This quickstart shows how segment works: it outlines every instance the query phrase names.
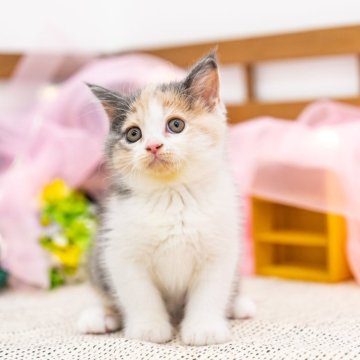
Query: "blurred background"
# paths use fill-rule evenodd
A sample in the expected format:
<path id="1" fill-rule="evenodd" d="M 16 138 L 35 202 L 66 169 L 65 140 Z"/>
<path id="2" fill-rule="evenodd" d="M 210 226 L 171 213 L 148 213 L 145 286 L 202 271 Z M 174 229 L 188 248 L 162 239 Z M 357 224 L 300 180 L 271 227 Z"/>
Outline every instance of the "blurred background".
<path id="1" fill-rule="evenodd" d="M 3 215 L 0 221 L 0 247 L 4 273 L 16 282 L 44 287 L 55 286 L 65 281 L 67 271 L 73 274 L 83 261 L 96 227 L 96 206 L 106 187 L 106 171 L 102 163 L 102 145 L 108 126 L 104 113 L 86 88 L 83 82 L 92 82 L 122 91 L 131 91 L 148 83 L 180 79 L 191 64 L 212 48 L 218 47 L 220 65 L 222 98 L 228 106 L 229 122 L 235 124 L 261 116 L 274 116 L 278 119 L 294 120 L 314 100 L 337 99 L 350 104 L 359 104 L 360 3 L 356 0 L 324 0 L 291 2 L 284 0 L 262 1 L 183 1 L 178 3 L 156 0 L 149 2 L 136 0 L 125 2 L 107 0 L 100 3 L 93 1 L 53 1 L 37 0 L 30 2 L 16 0 L 9 2 L 1 1 L 0 42 L 0 211 Z M 329 169 L 337 185 L 346 172 L 331 165 L 317 173 L 322 179 L 317 187 L 311 186 L 311 197 L 305 190 L 294 192 L 295 180 L 288 174 L 295 173 L 302 183 L 307 176 L 290 169 L 277 169 L 273 179 L 288 179 L 287 191 L 279 192 L 274 181 L 266 186 L 257 183 L 257 175 L 265 170 L 264 178 L 269 177 L 263 164 L 274 165 L 289 149 L 278 146 L 279 154 L 270 159 L 264 157 L 276 142 L 290 143 L 292 135 L 278 131 L 273 136 L 271 124 L 267 127 L 268 137 L 261 149 L 254 133 L 247 133 L 246 126 L 237 125 L 231 128 L 231 156 L 241 192 L 247 200 L 247 235 L 244 271 L 249 274 L 255 271 L 255 220 L 251 215 L 252 197 L 259 194 L 272 200 L 325 212 L 332 211 L 344 216 L 354 213 L 358 206 L 347 202 L 338 187 L 334 202 L 322 190 L 326 187 Z M 302 152 L 301 159 L 314 158 L 313 135 L 321 155 L 315 164 L 305 163 L 310 169 L 318 171 L 319 164 L 341 153 L 339 135 L 327 130 L 318 134 L 312 133 L 300 139 L 298 130 L 294 130 L 295 138 L 301 141 L 290 153 Z M 307 124 L 319 122 L 319 114 L 331 114 L 324 125 L 329 125 L 336 116 L 325 107 L 302 113 Z M 325 251 L 321 250 L 310 262 L 317 264 L 325 261 Z M 282 158 L 282 163 L 300 165 L 295 156 L 291 161 Z M 250 150 L 259 152 L 251 159 L 243 157 Z M 352 111 L 341 109 L 343 119 L 348 119 Z M 334 154 L 324 152 L 324 146 L 335 151 L 333 146 L 339 146 Z M 276 255 L 284 250 L 276 249 L 273 258 L 293 255 Z M 244 170 L 242 164 L 253 165 Z M 324 194 L 314 199 L 315 193 Z"/>

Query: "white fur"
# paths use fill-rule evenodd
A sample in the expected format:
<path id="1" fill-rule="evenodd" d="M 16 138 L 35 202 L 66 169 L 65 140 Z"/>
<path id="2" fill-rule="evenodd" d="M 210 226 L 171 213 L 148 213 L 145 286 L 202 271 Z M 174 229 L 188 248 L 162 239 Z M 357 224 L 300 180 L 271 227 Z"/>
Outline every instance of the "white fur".
<path id="1" fill-rule="evenodd" d="M 133 192 L 129 198 L 109 197 L 104 227 L 111 230 L 106 235 L 108 240 L 103 250 L 103 261 L 113 288 L 116 301 L 123 313 L 126 337 L 161 343 L 171 340 L 173 332 L 169 312 L 185 305 L 184 318 L 180 326 L 181 338 L 186 345 L 202 345 L 221 343 L 230 340 L 230 332 L 226 317 L 230 308 L 230 315 L 234 317 L 248 317 L 254 314 L 255 309 L 251 302 L 239 296 L 230 304 L 233 287 L 238 287 L 239 225 L 239 213 L 236 194 L 224 153 L 225 121 L 220 106 L 217 113 L 208 115 L 206 121 L 216 121 L 221 141 L 214 146 L 205 134 L 194 143 L 187 141 L 187 131 L 191 131 L 191 124 L 183 133 L 169 136 L 163 134 L 165 113 L 153 99 L 149 104 L 142 141 L 134 145 L 134 167 L 138 166 L 135 159 L 144 152 L 144 145 L 152 141 L 164 143 L 164 151 L 171 151 L 177 158 L 185 159 L 181 177 L 168 183 L 145 176 L 137 171 L 126 175 L 125 180 Z M 92 314 L 93 324 L 86 315 L 79 327 L 84 332 L 100 332 L 109 328 L 104 322 L 105 316 L 96 309 Z"/>
<path id="2" fill-rule="evenodd" d="M 85 333 L 99 334 L 114 331 L 120 329 L 121 323 L 119 317 L 111 313 L 107 313 L 105 307 L 101 305 L 94 305 L 94 306 L 87 308 L 82 312 L 78 321 L 77 326 L 80 332 Z"/>
<path id="3" fill-rule="evenodd" d="M 226 173 L 218 171 L 214 176 L 188 188 L 184 185 L 163 189 L 123 201 L 113 198 L 108 205 L 109 213 L 107 227 L 112 229 L 112 245 L 106 248 L 104 261 L 107 265 L 110 276 L 113 280 L 117 296 L 125 312 L 125 320 L 130 328 L 134 328 L 133 323 L 146 327 L 148 323 L 154 332 L 159 327 L 165 327 L 168 322 L 168 314 L 161 296 L 169 300 L 169 307 L 173 306 L 172 302 L 180 302 L 188 293 L 189 297 L 182 334 L 184 341 L 199 344 L 223 342 L 229 338 L 224 316 L 235 274 L 238 257 L 239 238 L 237 228 L 235 198 L 231 184 Z M 194 336 L 186 333 L 197 328 L 206 320 L 206 324 L 213 324 L 212 329 L 204 326 L 211 334 Z M 169 340 L 172 333 L 168 331 L 162 341 Z"/>
<path id="4" fill-rule="evenodd" d="M 230 315 L 232 318 L 245 319 L 251 318 L 255 316 L 256 312 L 256 306 L 255 304 L 249 297 L 242 295 L 239 294 L 234 300 L 233 306 L 231 307 L 231 311 Z"/>

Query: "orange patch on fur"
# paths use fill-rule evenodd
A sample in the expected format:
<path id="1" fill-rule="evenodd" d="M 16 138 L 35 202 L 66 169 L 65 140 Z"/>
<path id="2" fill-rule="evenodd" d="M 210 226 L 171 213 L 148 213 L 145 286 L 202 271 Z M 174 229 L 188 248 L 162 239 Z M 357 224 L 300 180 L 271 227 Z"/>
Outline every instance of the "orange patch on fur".
<path id="1" fill-rule="evenodd" d="M 162 105 L 165 108 L 176 113 L 184 114 L 190 119 L 198 116 L 204 113 L 205 109 L 201 101 L 193 101 L 190 108 L 189 102 L 185 95 L 182 95 L 175 91 L 170 89 L 164 91 L 158 90 L 154 95 Z"/>
<path id="2" fill-rule="evenodd" d="M 204 103 L 200 100 L 193 101 L 191 108 L 185 96 L 181 96 L 180 94 L 175 91 L 169 90 L 162 91 L 158 90 L 154 95 L 160 102 L 164 108 L 167 108 L 172 115 L 178 116 L 187 122 L 191 123 L 193 128 L 199 131 L 199 132 L 207 134 L 211 138 L 213 145 L 217 144 L 220 141 L 219 126 L 218 122 L 209 123 L 210 121 L 205 122 L 204 120 L 200 120 L 203 115 L 209 112 L 209 110 Z"/>
<path id="3" fill-rule="evenodd" d="M 156 171 L 149 173 L 151 177 L 159 181 L 166 183 L 172 182 L 176 180 L 180 177 L 182 173 L 181 171 L 167 172 L 154 172 Z"/>

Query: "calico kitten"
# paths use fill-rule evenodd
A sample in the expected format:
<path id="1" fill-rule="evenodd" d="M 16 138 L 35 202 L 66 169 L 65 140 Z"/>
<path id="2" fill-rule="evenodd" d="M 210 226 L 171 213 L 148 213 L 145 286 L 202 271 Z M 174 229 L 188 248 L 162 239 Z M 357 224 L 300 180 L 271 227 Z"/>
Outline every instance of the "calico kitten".
<path id="1" fill-rule="evenodd" d="M 90 84 L 91 90 L 101 102 L 111 122 L 110 131 L 106 144 L 106 158 L 112 173 L 112 189 L 105 205 L 100 233 L 94 246 L 91 262 L 91 275 L 97 294 L 97 304 L 83 312 L 79 320 L 79 329 L 85 333 L 103 333 L 124 327 L 125 337 L 160 343 L 169 341 L 173 335 L 173 326 L 177 315 L 181 317 L 180 332 L 182 341 L 190 346 L 222 343 L 231 339 L 227 317 L 240 318 L 252 316 L 255 311 L 253 302 L 239 294 L 238 254 L 240 241 L 238 202 L 225 151 L 226 127 L 225 108 L 219 97 L 219 76 L 215 53 L 210 53 L 194 66 L 183 81 L 147 87 L 131 96 L 127 96 Z"/>

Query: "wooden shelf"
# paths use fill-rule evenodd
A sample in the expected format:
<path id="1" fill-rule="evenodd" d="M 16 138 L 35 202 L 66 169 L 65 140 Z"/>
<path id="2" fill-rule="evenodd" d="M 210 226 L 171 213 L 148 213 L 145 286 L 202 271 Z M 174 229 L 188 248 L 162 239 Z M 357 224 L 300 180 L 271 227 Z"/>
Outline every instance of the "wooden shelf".
<path id="1" fill-rule="evenodd" d="M 292 231 L 281 231 L 261 232 L 254 235 L 255 240 L 261 243 L 278 244 L 290 245 L 313 246 L 326 246 L 327 242 L 327 237 L 325 234 L 293 231 Z"/>
<path id="2" fill-rule="evenodd" d="M 285 263 L 283 264 L 277 264 L 262 266 L 257 269 L 257 274 L 261 275 L 272 276 L 276 276 L 286 278 L 305 280 L 318 281 L 332 281 L 326 268 L 306 266 L 294 263 Z"/>
<path id="3" fill-rule="evenodd" d="M 346 253 L 346 220 L 341 216 L 328 213 L 323 213 L 273 202 L 258 198 L 252 198 L 253 235 L 255 255 L 256 273 L 260 275 L 282 277 L 291 279 L 332 282 L 348 279 L 351 275 L 347 264 Z"/>

